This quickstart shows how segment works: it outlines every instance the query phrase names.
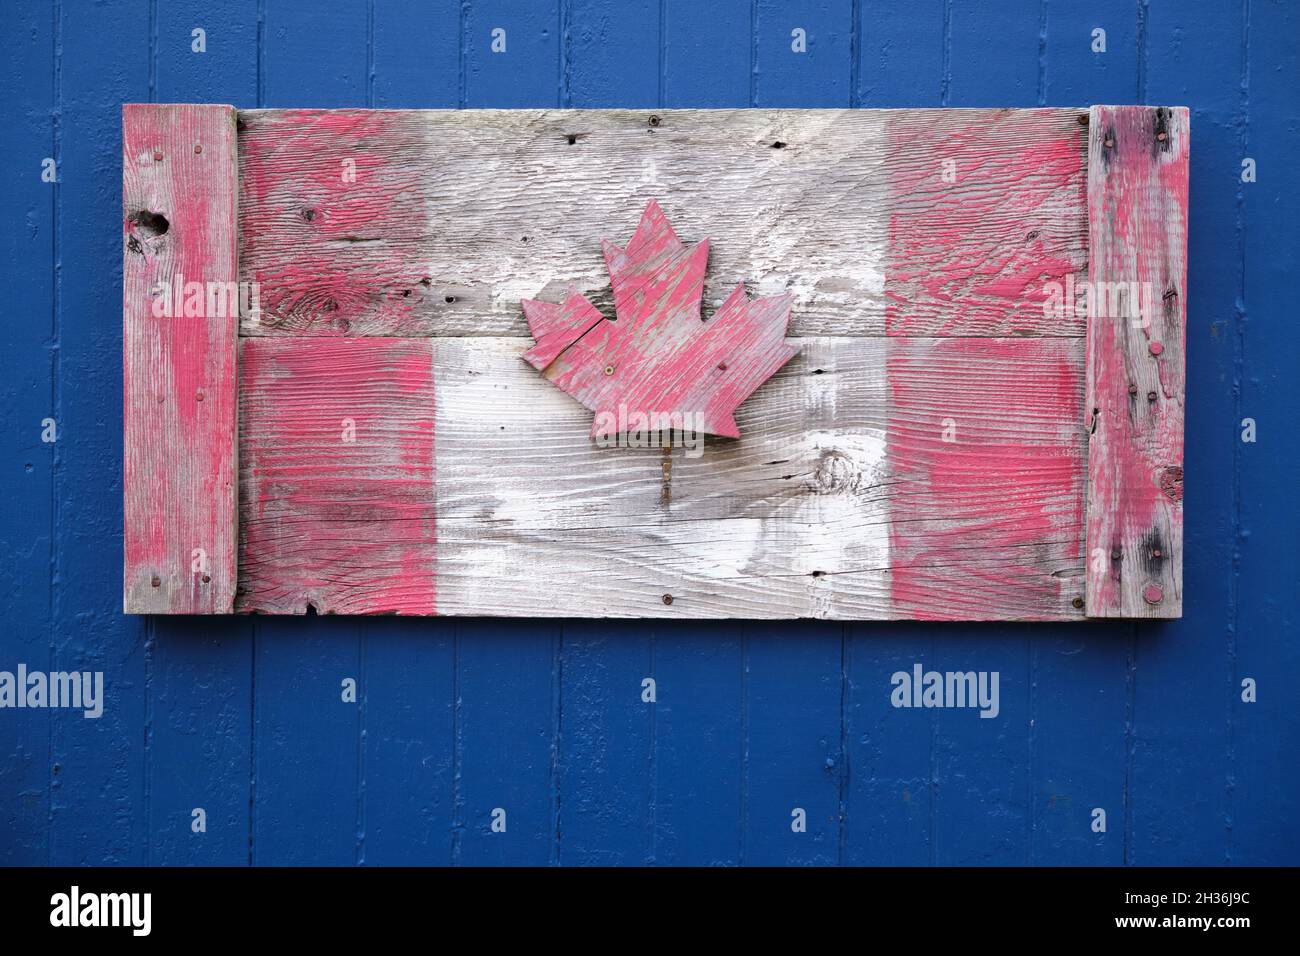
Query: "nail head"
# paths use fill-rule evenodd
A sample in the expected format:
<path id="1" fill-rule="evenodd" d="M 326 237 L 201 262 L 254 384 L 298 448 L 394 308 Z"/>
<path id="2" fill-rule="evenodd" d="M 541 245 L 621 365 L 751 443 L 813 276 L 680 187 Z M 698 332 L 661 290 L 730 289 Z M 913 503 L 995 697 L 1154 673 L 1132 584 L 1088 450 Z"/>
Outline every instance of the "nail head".
<path id="1" fill-rule="evenodd" d="M 1155 341 L 1150 343 L 1149 348 L 1150 355 L 1157 356 L 1162 354 L 1163 350 L 1163 346 L 1161 342 Z"/>
<path id="2" fill-rule="evenodd" d="M 1143 597 L 1146 603 L 1153 605 L 1159 604 L 1162 600 L 1163 596 L 1162 588 L 1158 585 L 1153 583 L 1145 586 L 1143 590 Z"/>

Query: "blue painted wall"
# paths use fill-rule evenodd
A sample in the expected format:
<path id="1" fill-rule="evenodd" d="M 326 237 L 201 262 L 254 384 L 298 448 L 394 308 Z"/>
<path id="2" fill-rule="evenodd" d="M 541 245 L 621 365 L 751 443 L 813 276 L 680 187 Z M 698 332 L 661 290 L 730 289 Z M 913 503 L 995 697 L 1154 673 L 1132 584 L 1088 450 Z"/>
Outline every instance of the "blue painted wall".
<path id="1" fill-rule="evenodd" d="M 68 711 L 0 710 L 0 864 L 764 863 L 1300 864 L 1300 771 L 1296 455 L 1300 358 L 1295 306 L 1300 15 L 1281 0 L 930 0 L 498 0 L 494 2 L 103 0 L 4 2 L 0 51 L 3 91 L 0 285 L 9 295 L 0 360 L 0 669 L 104 670 L 108 704 L 99 721 Z M 424 621 L 333 619 L 144 620 L 121 615 L 120 106 L 125 101 L 231 102 L 238 106 L 505 107 L 546 106 L 1020 106 L 1134 102 L 1190 105 L 1193 117 L 1186 486 L 1185 619 L 1168 625 L 985 626 Z M 889 676 L 912 665 L 1001 672 L 1001 714 L 891 708 Z M 359 681 L 359 702 L 340 702 L 345 677 Z M 640 701 L 645 676 L 658 681 L 658 703 Z M 207 833 L 191 833 L 192 808 L 207 810 Z M 507 30 L 507 52 L 490 52 L 492 28 Z M 793 807 L 808 811 L 807 833 L 791 832 Z M 207 53 L 191 53 L 192 28 L 206 29 Z M 489 831 L 495 807 L 507 809 L 507 833 Z M 1257 161 L 1258 182 L 1241 182 L 1242 158 Z M 1106 29 L 1107 52 L 1090 51 L 1092 28 Z M 793 28 L 807 30 L 807 53 L 791 52 Z M 1258 442 L 1240 441 L 1244 417 L 1257 421 Z M 41 442 L 44 418 L 57 419 L 58 441 Z M 1258 702 L 1241 700 L 1243 679 L 1258 681 Z M 57 162 L 57 184 L 41 181 L 44 158 Z M 1094 807 L 1107 811 L 1106 833 L 1091 831 Z"/>

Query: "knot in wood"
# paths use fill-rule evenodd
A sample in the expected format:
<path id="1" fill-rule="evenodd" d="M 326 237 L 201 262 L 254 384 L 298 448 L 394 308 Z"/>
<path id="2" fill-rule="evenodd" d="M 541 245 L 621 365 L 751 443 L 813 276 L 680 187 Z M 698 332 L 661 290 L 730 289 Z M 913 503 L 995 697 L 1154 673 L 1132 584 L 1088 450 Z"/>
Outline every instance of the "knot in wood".
<path id="1" fill-rule="evenodd" d="M 822 451 L 812 478 L 812 487 L 818 494 L 846 493 L 856 491 L 861 479 L 861 473 L 855 461 L 844 453 L 833 449 Z"/>

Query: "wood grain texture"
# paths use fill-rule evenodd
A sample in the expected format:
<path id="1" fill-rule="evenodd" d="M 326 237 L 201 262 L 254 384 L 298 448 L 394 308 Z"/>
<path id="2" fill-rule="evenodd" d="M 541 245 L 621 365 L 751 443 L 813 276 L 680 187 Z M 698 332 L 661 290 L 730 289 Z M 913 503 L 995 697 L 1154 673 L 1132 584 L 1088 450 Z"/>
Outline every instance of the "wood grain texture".
<path id="1" fill-rule="evenodd" d="M 909 335 L 1083 335 L 1083 320 L 1048 321 L 1040 308 L 1046 284 L 1086 268 L 1085 132 L 1078 110 L 489 110 L 473 111 L 257 110 L 241 112 L 241 276 L 261 284 L 262 316 L 243 323 L 244 335 L 524 335 L 527 331 L 518 303 L 527 297 L 560 302 L 574 286 L 607 307 L 608 277 L 592 240 L 637 217 L 648 200 L 657 197 L 686 243 L 710 236 L 714 249 L 703 296 L 708 310 L 718 309 L 742 277 L 753 296 L 791 295 L 791 335 L 884 335 L 887 328 Z"/>
<path id="2" fill-rule="evenodd" d="M 1082 572 L 1084 436 L 1075 414 L 1083 393 L 1082 351 L 1078 340 L 949 338 L 906 341 L 889 353 L 888 463 L 893 480 L 890 511 L 892 611 L 899 617 L 952 620 L 1005 619 L 1053 620 L 1082 618 Z"/>
<path id="3" fill-rule="evenodd" d="M 517 617 L 1073 619 L 1080 567 L 1078 513 L 1084 464 L 1076 410 L 1081 396 L 1061 368 L 1081 369 L 1083 342 L 1076 339 L 975 341 L 856 337 L 798 339 L 799 353 L 737 411 L 741 439 L 707 439 L 698 458 L 685 449 L 600 448 L 588 436 L 589 411 L 556 389 L 540 388 L 523 338 L 442 337 L 422 340 L 246 339 L 243 344 L 243 587 L 240 608 L 301 613 L 309 599 L 321 612 L 368 610 Z M 402 434 L 422 437 L 431 412 L 436 432 L 436 493 L 422 452 L 392 471 Z M 356 409 L 383 409 L 384 430 L 358 427 L 356 446 L 336 442 L 338 417 Z M 949 409 L 957 409 L 964 430 L 948 461 L 928 438 Z M 373 599 L 414 579 L 425 596 L 436 577 L 437 604 Z M 435 399 L 414 371 L 432 367 Z M 1001 468 L 996 481 L 985 479 L 985 466 Z M 936 480 L 947 493 L 926 494 Z"/>
<path id="4" fill-rule="evenodd" d="M 1094 617 L 1180 618 L 1182 605 L 1182 528 L 1184 369 L 1188 177 L 1190 134 L 1186 108 L 1093 106 L 1089 137 L 1089 198 L 1092 306 L 1088 317 L 1086 410 L 1090 425 L 1087 503 L 1087 613 Z"/>
<path id="5" fill-rule="evenodd" d="M 126 105 L 122 114 L 123 213 L 124 539 L 123 607 L 126 613 L 229 613 L 236 586 L 236 347 L 238 295 L 230 296 L 236 278 L 236 213 L 237 177 L 235 118 L 233 107 L 210 105 Z"/>
<path id="6" fill-rule="evenodd" d="M 240 438 L 240 573 L 238 610 L 302 615 L 310 605 L 320 614 L 433 614 L 436 610 L 436 528 L 434 494 L 434 389 L 428 342 L 382 338 L 344 339 L 283 338 L 241 341 Z"/>

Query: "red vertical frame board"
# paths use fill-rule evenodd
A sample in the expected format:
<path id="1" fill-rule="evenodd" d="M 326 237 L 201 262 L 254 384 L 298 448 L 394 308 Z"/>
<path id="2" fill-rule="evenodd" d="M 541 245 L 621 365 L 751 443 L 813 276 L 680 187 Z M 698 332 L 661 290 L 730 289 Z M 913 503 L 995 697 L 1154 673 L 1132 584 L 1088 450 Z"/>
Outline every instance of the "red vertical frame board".
<path id="1" fill-rule="evenodd" d="M 124 105 L 123 112 L 124 611 L 128 613 L 227 613 L 232 610 L 237 578 L 236 565 L 236 353 L 239 304 L 236 208 L 237 186 L 236 116 L 233 107 L 218 105 Z"/>
<path id="2" fill-rule="evenodd" d="M 1188 109 L 1138 106 L 1093 106 L 1090 111 L 1088 201 L 1091 270 L 1085 295 L 1088 312 L 1086 413 L 1089 427 L 1087 512 L 1087 614 L 1091 617 L 1178 618 L 1182 607 L 1182 517 L 1188 195 L 1190 131 Z"/>

